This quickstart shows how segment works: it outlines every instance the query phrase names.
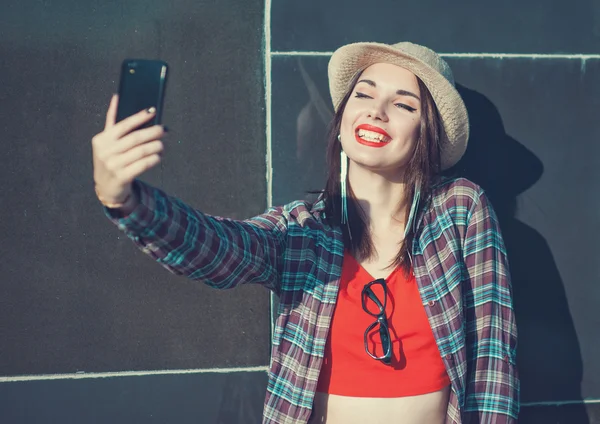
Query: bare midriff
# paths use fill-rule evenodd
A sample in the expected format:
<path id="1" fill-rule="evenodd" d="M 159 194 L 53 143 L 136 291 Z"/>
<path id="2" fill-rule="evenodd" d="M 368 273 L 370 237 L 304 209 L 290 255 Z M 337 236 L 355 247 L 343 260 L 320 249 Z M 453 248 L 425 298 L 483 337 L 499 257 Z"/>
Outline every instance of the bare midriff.
<path id="1" fill-rule="evenodd" d="M 395 398 L 384 398 L 350 397 L 317 392 L 315 396 L 312 415 L 309 424 L 325 423 L 330 424 L 424 424 L 444 424 L 449 400 L 450 385 L 438 391 L 420 395 Z"/>

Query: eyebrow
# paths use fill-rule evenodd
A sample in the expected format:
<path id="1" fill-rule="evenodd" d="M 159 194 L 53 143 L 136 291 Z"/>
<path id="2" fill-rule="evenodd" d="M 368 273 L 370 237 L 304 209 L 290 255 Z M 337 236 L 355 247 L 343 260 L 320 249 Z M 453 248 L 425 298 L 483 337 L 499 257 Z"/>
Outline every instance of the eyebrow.
<path id="1" fill-rule="evenodd" d="M 408 96 L 413 97 L 418 100 L 420 101 L 420 98 L 415 94 L 409 91 L 401 89 L 400 89 L 396 91 L 396 94 L 403 96 Z M 357 84 L 363 82 L 371 86 L 376 88 L 377 86 L 375 82 L 371 80 L 365 79 L 363 79 L 357 82 Z"/>

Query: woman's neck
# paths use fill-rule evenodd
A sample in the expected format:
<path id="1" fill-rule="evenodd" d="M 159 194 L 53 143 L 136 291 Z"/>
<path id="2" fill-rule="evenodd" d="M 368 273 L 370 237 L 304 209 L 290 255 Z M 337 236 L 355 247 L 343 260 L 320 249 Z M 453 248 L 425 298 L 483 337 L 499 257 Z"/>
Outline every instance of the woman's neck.
<path id="1" fill-rule="evenodd" d="M 364 212 L 366 221 L 372 234 L 388 231 L 403 231 L 406 220 L 406 204 L 405 197 L 406 185 L 401 177 L 397 175 L 392 176 L 373 172 L 352 163 L 349 168 L 349 180 L 354 196 Z"/>

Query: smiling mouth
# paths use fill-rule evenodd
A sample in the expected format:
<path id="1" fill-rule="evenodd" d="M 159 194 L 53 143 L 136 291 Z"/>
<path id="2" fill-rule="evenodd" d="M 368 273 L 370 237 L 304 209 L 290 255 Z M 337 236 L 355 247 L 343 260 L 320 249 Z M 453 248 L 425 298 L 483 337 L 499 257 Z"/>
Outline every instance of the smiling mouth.
<path id="1" fill-rule="evenodd" d="M 360 139 L 367 142 L 374 143 L 379 143 L 386 144 L 390 142 L 391 138 L 383 134 L 377 132 L 359 128 L 356 132 L 357 139 Z"/>

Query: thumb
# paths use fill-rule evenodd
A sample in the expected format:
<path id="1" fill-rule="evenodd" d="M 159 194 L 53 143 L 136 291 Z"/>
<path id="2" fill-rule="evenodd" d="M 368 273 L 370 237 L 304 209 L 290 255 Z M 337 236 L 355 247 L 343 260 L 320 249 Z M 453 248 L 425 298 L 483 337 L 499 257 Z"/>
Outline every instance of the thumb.
<path id="1" fill-rule="evenodd" d="M 114 93 L 111 99 L 109 107 L 107 112 L 105 126 L 105 130 L 115 125 L 116 117 L 117 113 L 118 99 L 118 95 Z"/>

